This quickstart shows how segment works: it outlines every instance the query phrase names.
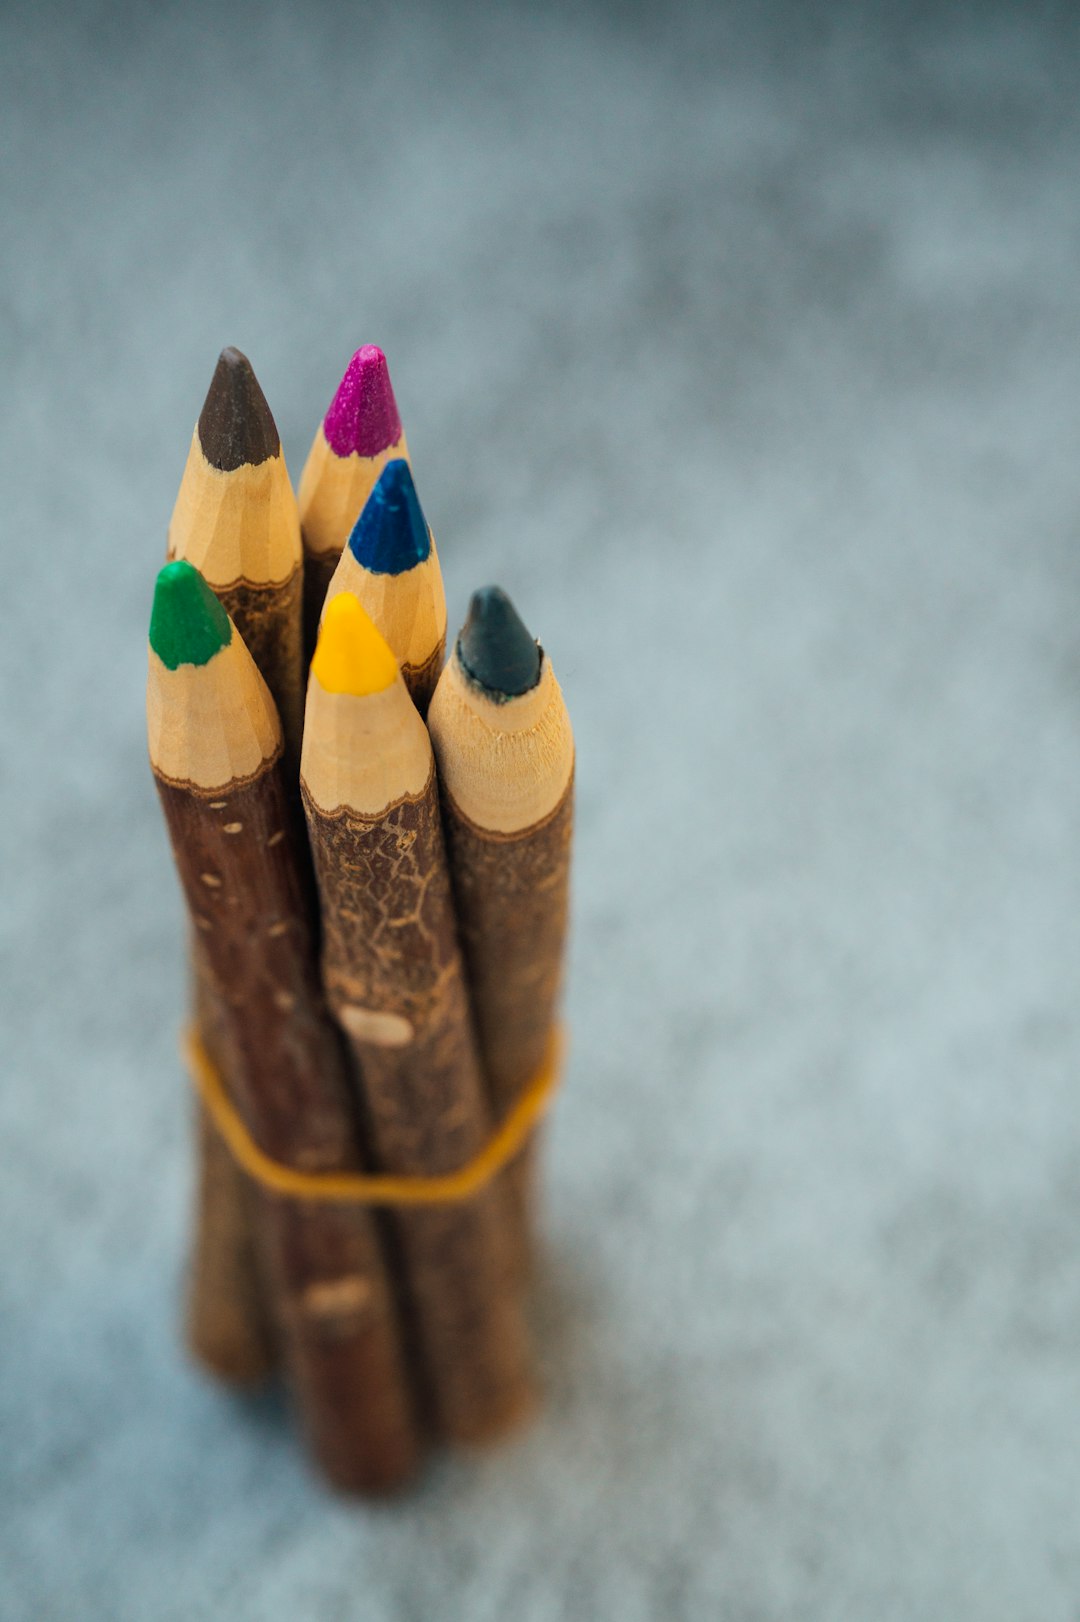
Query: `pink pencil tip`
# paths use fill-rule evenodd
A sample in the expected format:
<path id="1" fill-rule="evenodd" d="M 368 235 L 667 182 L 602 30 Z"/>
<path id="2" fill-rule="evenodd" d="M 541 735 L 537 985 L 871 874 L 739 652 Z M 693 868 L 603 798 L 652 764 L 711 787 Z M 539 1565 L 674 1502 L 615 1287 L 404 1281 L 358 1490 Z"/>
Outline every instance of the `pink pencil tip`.
<path id="1" fill-rule="evenodd" d="M 373 345 L 365 345 L 355 352 L 324 418 L 324 434 L 330 448 L 339 458 L 354 454 L 371 458 L 401 438 L 401 423 L 383 350 Z"/>

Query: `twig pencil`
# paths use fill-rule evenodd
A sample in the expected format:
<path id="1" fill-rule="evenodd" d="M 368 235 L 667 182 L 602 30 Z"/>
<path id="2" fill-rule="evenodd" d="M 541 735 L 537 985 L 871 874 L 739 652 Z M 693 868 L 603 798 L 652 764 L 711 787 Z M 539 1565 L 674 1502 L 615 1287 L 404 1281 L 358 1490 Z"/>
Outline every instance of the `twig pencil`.
<path id="1" fill-rule="evenodd" d="M 384 352 L 370 344 L 355 352 L 314 439 L 299 485 L 299 506 L 305 553 L 305 646 L 309 654 L 315 646 L 319 619 L 328 586 L 347 539 L 387 460 L 409 456 Z"/>
<path id="2" fill-rule="evenodd" d="M 481 1053 L 497 1118 L 504 1117 L 542 1066 L 551 1036 L 561 978 L 567 925 L 573 789 L 574 747 L 569 718 L 550 661 L 530 635 L 507 596 L 495 586 L 475 593 L 463 628 L 431 702 L 428 723 L 438 766 L 445 832 L 458 920 Z M 529 1152 L 511 1170 L 527 1235 Z"/>
<path id="3" fill-rule="evenodd" d="M 235 1051 L 232 1075 L 236 1104 L 258 1146 L 278 1160 L 310 1172 L 358 1167 L 344 1050 L 321 997 L 306 867 L 298 858 L 295 800 L 284 771 L 281 726 L 265 683 L 217 599 L 190 565 L 175 561 L 159 574 L 151 622 L 147 704 L 150 755 L 185 897 L 211 969 L 225 995 L 222 1007 Z M 381 1491 L 400 1486 L 416 1465 L 418 1447 L 395 1313 L 371 1215 L 361 1207 L 307 1203 L 265 1194 L 259 1207 L 282 1317 L 285 1355 L 315 1454 L 330 1480 L 346 1490 Z"/>
<path id="4" fill-rule="evenodd" d="M 446 603 L 441 571 L 434 541 L 419 503 L 408 462 L 397 458 L 387 463 L 352 529 L 326 593 L 326 603 L 343 590 L 355 594 L 395 656 L 406 685 L 421 715 L 425 715 L 442 666 L 446 632 Z"/>
<path id="5" fill-rule="evenodd" d="M 253 1193 L 200 1103 L 196 1109 L 196 1175 L 185 1309 L 186 1344 L 197 1361 L 222 1381 L 245 1386 L 257 1384 L 272 1374 L 278 1363 L 277 1336 L 255 1240 Z M 223 1015 L 223 996 L 192 930 L 190 944 L 193 1017 L 205 1050 L 218 1072 L 227 1077 L 236 1068 Z"/>
<path id="6" fill-rule="evenodd" d="M 275 700 L 284 731 L 288 756 L 297 764 L 303 709 L 302 598 L 303 560 L 298 513 L 275 421 L 248 359 L 234 347 L 222 350 L 195 430 L 169 529 L 168 556 L 197 566 L 233 620 Z"/>
<path id="7" fill-rule="evenodd" d="M 358 1057 L 367 1120 L 380 1170 L 399 1175 L 431 1175 L 454 1170 L 479 1150 L 491 1127 L 472 1033 L 443 846 L 431 743 L 388 647 L 351 592 L 343 592 L 328 603 L 309 679 L 300 783 L 322 904 L 323 976 L 330 1002 Z M 524 1416 L 533 1405 L 528 1349 L 520 1302 L 508 1284 L 506 1199 L 494 1185 L 467 1202 L 399 1211 L 397 1223 L 422 1361 L 421 1375 L 438 1431 L 448 1440 L 474 1443 L 492 1438 Z"/>
<path id="8" fill-rule="evenodd" d="M 302 701 L 302 553 L 297 510 L 274 418 L 248 358 L 231 346 L 221 352 L 195 429 L 169 529 L 168 556 L 197 566 L 233 620 L 272 694 L 285 732 L 287 757 L 298 768 Z M 233 1380 L 254 1380 L 271 1371 L 274 1357 L 252 1235 L 250 1191 L 215 1133 L 208 1130 L 200 1112 L 197 1144 L 199 1160 L 188 1304 L 188 1339 L 197 1357 L 218 1374 Z M 191 948 L 195 1011 L 203 1039 L 223 1074 L 230 1074 L 226 1055 L 214 1047 L 221 1042 L 220 1021 L 215 1018 L 213 980 L 201 963 L 198 939 Z"/>

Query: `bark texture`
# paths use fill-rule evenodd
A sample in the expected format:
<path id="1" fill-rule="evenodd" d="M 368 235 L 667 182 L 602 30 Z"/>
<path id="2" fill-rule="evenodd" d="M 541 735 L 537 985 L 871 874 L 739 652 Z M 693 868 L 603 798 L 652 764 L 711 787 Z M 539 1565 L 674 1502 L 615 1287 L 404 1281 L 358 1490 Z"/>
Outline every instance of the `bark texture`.
<path id="1" fill-rule="evenodd" d="M 304 658 L 303 669 L 307 669 L 314 652 L 318 636 L 319 623 L 328 588 L 340 558 L 340 552 L 313 552 L 305 550 L 303 572 L 303 644 Z"/>
<path id="2" fill-rule="evenodd" d="M 432 1175 L 454 1170 L 478 1152 L 490 1132 L 490 1118 L 472 1032 L 432 772 L 425 790 L 370 822 L 346 811 L 324 814 L 304 792 L 313 855 L 322 897 L 324 983 L 333 1008 L 359 1059 L 370 1138 L 381 1170 L 400 1175 Z M 492 1185 L 467 1202 L 394 1211 L 421 1358 L 421 1373 L 436 1428 L 447 1441 L 473 1443 L 491 1440 L 528 1414 L 534 1401 L 527 1335 L 519 1296 L 508 1280 L 508 1210 L 504 1191 Z"/>
<path id="3" fill-rule="evenodd" d="M 217 1134 L 200 1126 L 196 1140 L 197 1180 L 187 1306 L 188 1341 L 196 1357 L 221 1379 L 252 1382 L 271 1372 L 277 1356 L 267 1331 L 273 1315 L 265 1299 L 266 1281 L 260 1276 L 252 1226 L 254 1198 Z M 275 698 L 285 737 L 289 770 L 298 769 L 303 710 L 302 607 L 303 571 L 299 566 L 283 584 L 254 586 L 242 580 L 216 591 Z M 228 1077 L 230 1061 L 225 1051 L 214 1053 L 212 1022 L 216 992 L 193 950 L 194 1015 L 203 1040 L 219 1070 Z"/>
<path id="4" fill-rule="evenodd" d="M 360 1163 L 344 1053 L 319 987 L 311 903 L 298 853 L 294 803 L 279 760 L 247 782 L 210 794 L 158 778 L 158 786 L 193 924 L 220 996 L 231 1054 L 227 1077 L 233 1101 L 258 1145 L 273 1157 L 305 1171 L 357 1169 Z M 363 1207 L 304 1203 L 259 1191 L 259 1224 L 279 1313 L 284 1355 L 315 1455 L 332 1483 L 346 1490 L 385 1491 L 401 1485 L 417 1465 L 418 1440 L 396 1312 L 372 1214 Z"/>
<path id="5" fill-rule="evenodd" d="M 186 1340 L 192 1354 L 201 1365 L 218 1378 L 237 1385 L 253 1385 L 271 1376 L 277 1364 L 277 1349 L 254 1241 L 252 1191 L 199 1103 L 195 1106 L 196 1184 L 186 1306 Z M 193 1012 L 202 1042 L 216 1067 L 227 1077 L 231 1068 L 225 1045 L 220 996 L 195 936 L 191 942 Z"/>
<path id="6" fill-rule="evenodd" d="M 243 580 L 213 590 L 233 621 L 276 702 L 286 743 L 286 757 L 290 771 L 298 766 L 303 717 L 306 666 L 303 657 L 303 614 L 304 570 L 299 564 L 287 580 L 279 584 L 251 584 Z"/>
<path id="7" fill-rule="evenodd" d="M 569 881 L 573 815 L 573 778 L 556 809 L 538 825 L 509 835 L 481 830 L 463 814 L 444 788 L 442 798 L 445 833 L 460 935 L 481 1056 L 496 1119 L 503 1120 L 538 1073 L 546 1057 L 561 986 L 568 921 Z M 527 1269 L 532 1252 L 537 1158 L 534 1141 L 504 1173 L 516 1209 L 520 1267 Z"/>
<path id="8" fill-rule="evenodd" d="M 443 666 L 445 650 L 445 636 L 422 666 L 415 667 L 408 665 L 401 666 L 401 673 L 415 706 L 422 717 L 425 717 Z"/>

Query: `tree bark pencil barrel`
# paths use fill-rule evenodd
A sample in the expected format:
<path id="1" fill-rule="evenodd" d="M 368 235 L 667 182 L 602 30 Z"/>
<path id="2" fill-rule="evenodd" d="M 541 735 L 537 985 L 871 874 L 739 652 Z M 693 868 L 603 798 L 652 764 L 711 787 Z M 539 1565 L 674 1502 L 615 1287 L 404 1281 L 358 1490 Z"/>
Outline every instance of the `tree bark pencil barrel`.
<path id="1" fill-rule="evenodd" d="M 353 592 L 394 654 L 406 686 L 420 714 L 425 716 L 444 658 L 447 615 L 442 575 L 434 540 L 419 503 L 409 464 L 401 458 L 387 461 L 352 530 L 326 592 L 327 604 L 341 591 Z"/>
<path id="2" fill-rule="evenodd" d="M 306 867 L 298 857 L 295 799 L 284 774 L 280 725 L 270 694 L 226 615 L 195 569 L 178 561 L 159 575 L 150 632 L 148 723 L 151 760 L 188 907 L 218 988 L 233 1055 L 234 1100 L 257 1145 L 271 1157 L 304 1171 L 353 1170 L 360 1166 L 344 1051 L 321 994 Z M 344 1490 L 385 1491 L 402 1485 L 418 1463 L 418 1438 L 395 1308 L 371 1213 L 359 1206 L 312 1203 L 261 1192 L 261 1224 L 279 1302 L 284 1354 L 315 1456 L 331 1482 Z"/>
<path id="3" fill-rule="evenodd" d="M 300 784 L 321 898 L 324 980 L 331 1005 L 358 1058 L 371 1141 L 382 1172 L 410 1177 L 452 1172 L 478 1152 L 490 1133 L 490 1118 L 471 1027 L 440 824 L 430 740 L 388 648 L 351 592 L 336 596 L 327 608 L 309 680 Z M 529 1354 L 520 1298 L 508 1282 L 506 1195 L 493 1185 L 466 1202 L 394 1212 L 421 1355 L 421 1375 L 438 1433 L 449 1441 L 473 1443 L 492 1439 L 525 1416 L 533 1402 Z"/>
<path id="4" fill-rule="evenodd" d="M 272 1374 L 278 1364 L 277 1337 L 256 1243 L 254 1194 L 201 1104 L 196 1109 L 194 1218 L 188 1272 L 185 1323 L 186 1342 L 193 1356 L 220 1379 L 242 1387 L 257 1384 Z M 191 931 L 192 1015 L 207 1054 L 221 1076 L 229 1077 L 236 1063 L 229 1053 L 222 998 L 203 951 L 198 948 L 197 931 Z"/>
<path id="5" fill-rule="evenodd" d="M 467 620 L 433 697 L 428 722 L 438 768 L 449 863 L 481 1054 L 497 1118 L 505 1118 L 546 1059 L 561 985 L 567 926 L 573 806 L 574 745 L 569 717 L 549 660 L 526 630 L 507 596 L 496 587 L 474 593 Z M 508 1171 L 520 1210 L 523 1261 L 529 1257 L 534 1156 L 530 1147 Z"/>
<path id="6" fill-rule="evenodd" d="M 384 353 L 374 344 L 361 347 L 353 356 L 314 439 L 299 485 L 299 506 L 305 556 L 304 595 L 305 646 L 309 657 L 316 643 L 318 625 L 328 587 L 348 537 L 387 460 L 408 457 L 408 449 Z"/>
<path id="7" fill-rule="evenodd" d="M 273 415 L 248 358 L 233 347 L 221 352 L 195 429 L 169 528 L 168 556 L 196 565 L 232 619 L 269 688 L 283 723 L 287 759 L 293 772 L 298 768 L 302 706 L 302 551 L 297 508 Z M 196 1143 L 197 1183 L 187 1315 L 187 1340 L 197 1358 L 219 1376 L 247 1383 L 271 1371 L 275 1364 L 271 1306 L 266 1300 L 251 1223 L 251 1195 L 224 1146 L 202 1118 L 199 1105 Z M 194 1013 L 204 1044 L 209 1046 L 215 1021 L 213 980 L 201 969 L 199 941 L 192 939 Z"/>

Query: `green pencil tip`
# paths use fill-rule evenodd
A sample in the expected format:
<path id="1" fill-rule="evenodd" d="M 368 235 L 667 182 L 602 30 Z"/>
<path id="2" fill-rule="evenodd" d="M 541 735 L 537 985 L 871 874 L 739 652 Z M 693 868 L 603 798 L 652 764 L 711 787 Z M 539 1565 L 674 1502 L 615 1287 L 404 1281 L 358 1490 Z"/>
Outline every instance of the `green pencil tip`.
<path id="1" fill-rule="evenodd" d="M 185 560 L 166 563 L 157 577 L 149 630 L 150 646 L 168 669 L 174 670 L 182 664 L 203 666 L 232 639 L 232 626 L 227 614 L 197 569 Z"/>

